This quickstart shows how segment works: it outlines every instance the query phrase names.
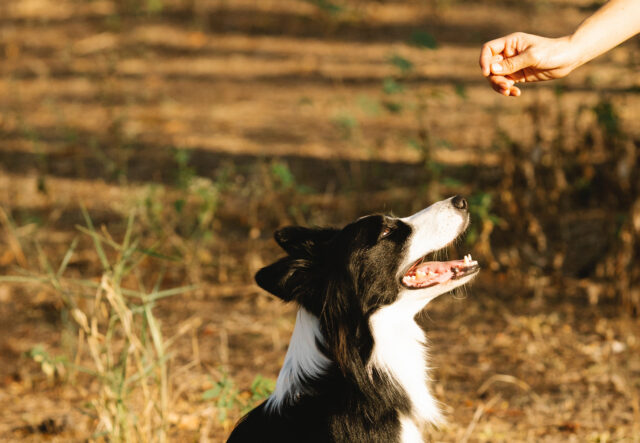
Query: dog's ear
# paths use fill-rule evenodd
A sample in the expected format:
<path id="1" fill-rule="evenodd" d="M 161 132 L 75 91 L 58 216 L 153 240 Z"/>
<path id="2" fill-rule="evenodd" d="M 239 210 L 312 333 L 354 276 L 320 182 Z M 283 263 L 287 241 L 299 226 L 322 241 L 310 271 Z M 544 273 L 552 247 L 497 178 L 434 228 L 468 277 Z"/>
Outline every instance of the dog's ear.
<path id="1" fill-rule="evenodd" d="M 332 228 L 307 228 L 296 226 L 291 226 L 280 229 L 276 231 L 274 237 L 277 243 L 290 255 L 296 257 L 312 257 L 317 255 L 318 248 L 328 243 L 340 230 Z"/>
<path id="2" fill-rule="evenodd" d="M 298 298 L 302 290 L 305 279 L 308 277 L 312 263 L 308 260 L 289 257 L 285 257 L 259 270 L 255 276 L 255 281 L 260 287 L 287 302 Z"/>
<path id="3" fill-rule="evenodd" d="M 256 282 L 262 288 L 287 302 L 295 299 L 301 301 L 302 295 L 309 296 L 316 286 L 312 282 L 317 276 L 316 274 L 322 263 L 323 249 L 340 230 L 329 228 L 307 228 L 295 226 L 290 226 L 276 231 L 274 237 L 276 241 L 289 255 L 268 266 L 261 269 L 255 275 Z"/>

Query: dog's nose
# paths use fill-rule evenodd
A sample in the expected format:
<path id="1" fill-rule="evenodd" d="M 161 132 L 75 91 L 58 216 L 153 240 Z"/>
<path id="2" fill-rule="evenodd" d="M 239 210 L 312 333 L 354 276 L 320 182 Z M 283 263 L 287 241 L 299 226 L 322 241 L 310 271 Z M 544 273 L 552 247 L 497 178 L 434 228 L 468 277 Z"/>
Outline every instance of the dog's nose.
<path id="1" fill-rule="evenodd" d="M 451 201 L 452 205 L 456 208 L 462 210 L 468 210 L 468 204 L 467 200 L 463 197 L 459 195 L 456 195 Z"/>

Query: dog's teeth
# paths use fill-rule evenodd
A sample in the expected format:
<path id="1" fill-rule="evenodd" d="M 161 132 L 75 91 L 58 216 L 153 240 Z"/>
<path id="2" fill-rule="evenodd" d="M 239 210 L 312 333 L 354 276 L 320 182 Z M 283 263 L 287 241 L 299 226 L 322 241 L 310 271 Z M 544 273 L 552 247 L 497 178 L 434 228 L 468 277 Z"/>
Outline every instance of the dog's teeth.
<path id="1" fill-rule="evenodd" d="M 473 260 L 471 254 L 468 254 L 464 256 L 464 265 L 467 266 L 473 266 L 478 265 L 478 262 L 475 260 Z"/>
<path id="2" fill-rule="evenodd" d="M 419 278 L 424 278 L 426 276 L 425 272 L 424 272 L 420 270 L 419 269 L 416 273 L 416 276 Z"/>

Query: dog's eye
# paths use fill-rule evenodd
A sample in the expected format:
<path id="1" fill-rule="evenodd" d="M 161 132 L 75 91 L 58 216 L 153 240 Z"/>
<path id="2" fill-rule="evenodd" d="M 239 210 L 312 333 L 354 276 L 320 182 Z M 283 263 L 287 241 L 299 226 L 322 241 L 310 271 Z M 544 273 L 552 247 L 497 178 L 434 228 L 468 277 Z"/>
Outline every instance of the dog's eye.
<path id="1" fill-rule="evenodd" d="M 381 239 L 386 237 L 392 233 L 393 229 L 389 227 L 385 227 L 382 231 L 380 235 L 380 237 Z"/>

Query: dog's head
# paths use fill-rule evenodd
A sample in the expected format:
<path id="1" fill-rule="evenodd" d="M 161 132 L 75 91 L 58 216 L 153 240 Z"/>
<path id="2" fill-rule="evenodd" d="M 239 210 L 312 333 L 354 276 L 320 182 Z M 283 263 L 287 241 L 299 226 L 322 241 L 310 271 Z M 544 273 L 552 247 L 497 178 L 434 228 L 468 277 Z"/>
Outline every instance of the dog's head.
<path id="1" fill-rule="evenodd" d="M 259 286 L 286 301 L 295 301 L 320 319 L 323 334 L 330 343 L 328 347 L 346 359 L 350 342 L 354 337 L 360 344 L 369 341 L 368 318 L 380 308 L 395 303 L 402 303 L 409 307 L 405 312 L 416 314 L 432 299 L 469 281 L 479 270 L 478 264 L 467 256 L 464 260 L 436 261 L 431 258 L 461 235 L 469 224 L 467 201 L 457 196 L 437 203 L 407 218 L 398 218 L 381 215 L 374 215 L 363 217 L 341 229 L 311 229 L 299 227 L 287 227 L 276 232 L 275 239 L 288 255 L 258 272 L 255 277 Z"/>
<path id="2" fill-rule="evenodd" d="M 275 240 L 288 255 L 258 272 L 256 276 L 257 285 L 286 301 L 296 301 L 318 317 L 332 295 L 332 289 L 339 285 L 350 292 L 353 302 L 361 307 L 363 314 L 401 298 L 426 302 L 469 281 L 479 270 L 477 263 L 466 256 L 464 260 L 436 261 L 430 259 L 460 236 L 470 223 L 466 199 L 454 197 L 434 204 L 409 217 L 403 218 L 375 215 L 363 217 L 341 229 L 289 227 L 278 230 L 275 234 Z"/>

